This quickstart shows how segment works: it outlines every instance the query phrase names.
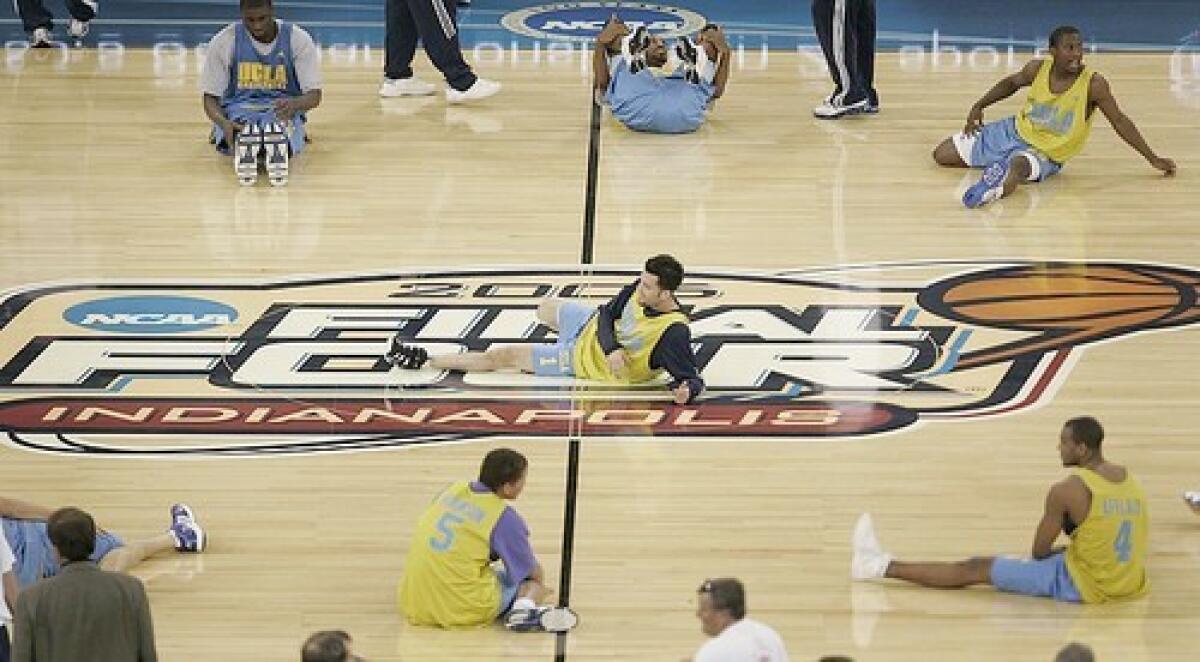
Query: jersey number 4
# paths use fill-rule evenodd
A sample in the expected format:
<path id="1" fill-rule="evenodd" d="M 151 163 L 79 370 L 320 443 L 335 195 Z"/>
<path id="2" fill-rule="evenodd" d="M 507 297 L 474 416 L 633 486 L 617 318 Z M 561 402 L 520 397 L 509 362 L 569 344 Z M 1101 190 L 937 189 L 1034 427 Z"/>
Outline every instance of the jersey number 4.
<path id="1" fill-rule="evenodd" d="M 1131 560 L 1133 549 L 1133 544 L 1131 539 L 1132 523 L 1130 520 L 1123 520 L 1121 524 L 1113 547 L 1118 559 L 1119 563 L 1126 563 Z"/>

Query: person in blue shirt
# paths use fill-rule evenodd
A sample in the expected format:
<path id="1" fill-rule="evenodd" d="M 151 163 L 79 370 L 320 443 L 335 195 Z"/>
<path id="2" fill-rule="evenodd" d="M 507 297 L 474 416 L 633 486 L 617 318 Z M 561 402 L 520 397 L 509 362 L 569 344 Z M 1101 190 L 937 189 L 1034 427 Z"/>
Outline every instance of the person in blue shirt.
<path id="1" fill-rule="evenodd" d="M 303 150 L 307 141 L 305 126 L 307 112 L 318 106 L 322 99 L 319 51 L 311 36 L 300 27 L 276 19 L 271 0 L 240 0 L 241 21 L 228 25 L 210 40 L 200 78 L 204 112 L 213 124 L 210 140 L 221 154 L 233 154 L 235 171 L 242 185 L 251 185 L 257 181 L 259 156 L 263 159 L 272 185 L 286 185 L 289 174 L 289 159 Z"/>
<path id="2" fill-rule="evenodd" d="M 695 38 L 681 37 L 669 47 L 662 38 L 648 33 L 643 26 L 632 31 L 614 15 L 597 38 L 593 61 L 594 85 L 598 101 L 607 103 L 614 117 L 631 130 L 658 133 L 686 133 L 695 131 L 702 125 L 713 102 L 724 94 L 730 71 L 729 47 L 719 26 L 709 24 Z"/>

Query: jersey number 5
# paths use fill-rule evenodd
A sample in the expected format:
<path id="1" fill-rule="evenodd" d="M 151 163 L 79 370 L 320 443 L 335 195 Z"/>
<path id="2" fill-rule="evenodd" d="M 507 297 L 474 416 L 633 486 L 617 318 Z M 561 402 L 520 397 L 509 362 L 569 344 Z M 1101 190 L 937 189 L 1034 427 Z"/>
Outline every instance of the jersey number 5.
<path id="1" fill-rule="evenodd" d="M 455 539 L 457 526 L 465 521 L 464 517 L 454 512 L 446 512 L 439 518 L 436 527 L 440 535 L 429 538 L 430 546 L 435 550 L 441 552 L 447 551 L 453 544 Z"/>

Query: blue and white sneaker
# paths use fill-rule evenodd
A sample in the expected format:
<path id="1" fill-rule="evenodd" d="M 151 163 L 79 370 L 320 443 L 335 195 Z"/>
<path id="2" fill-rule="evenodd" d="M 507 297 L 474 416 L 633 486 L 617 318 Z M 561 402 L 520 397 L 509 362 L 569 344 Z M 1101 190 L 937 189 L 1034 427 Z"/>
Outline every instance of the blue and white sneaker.
<path id="1" fill-rule="evenodd" d="M 207 545 L 207 537 L 205 531 L 196 521 L 193 512 L 188 505 L 182 503 L 172 504 L 170 511 L 172 520 L 169 532 L 175 540 L 175 550 L 182 552 L 202 552 Z"/>
<path id="2" fill-rule="evenodd" d="M 538 607 L 533 609 L 514 609 L 508 616 L 506 620 L 506 627 L 510 630 L 517 632 L 549 632 L 553 633 L 564 632 L 574 628 L 578 621 L 578 617 L 571 609 L 564 607 Z"/>
<path id="3" fill-rule="evenodd" d="M 1004 184 L 1010 168 L 1007 158 L 993 163 L 985 167 L 981 179 L 964 193 L 962 201 L 967 208 L 977 208 L 998 199 L 1002 196 Z"/>

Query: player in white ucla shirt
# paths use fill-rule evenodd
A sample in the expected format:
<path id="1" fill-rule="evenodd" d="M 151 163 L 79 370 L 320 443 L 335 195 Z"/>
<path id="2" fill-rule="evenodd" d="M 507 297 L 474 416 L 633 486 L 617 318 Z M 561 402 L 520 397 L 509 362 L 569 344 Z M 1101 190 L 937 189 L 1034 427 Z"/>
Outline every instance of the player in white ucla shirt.
<path id="1" fill-rule="evenodd" d="M 240 0 L 241 21 L 228 25 L 210 40 L 200 78 L 204 112 L 213 123 L 211 140 L 221 154 L 233 154 L 235 170 L 242 185 L 252 185 L 257 179 L 259 158 L 263 160 L 273 185 L 282 185 L 288 181 L 290 157 L 301 153 L 307 141 L 305 129 L 306 113 L 319 105 L 322 97 L 319 52 L 311 36 L 299 27 L 276 19 L 271 0 Z"/>

